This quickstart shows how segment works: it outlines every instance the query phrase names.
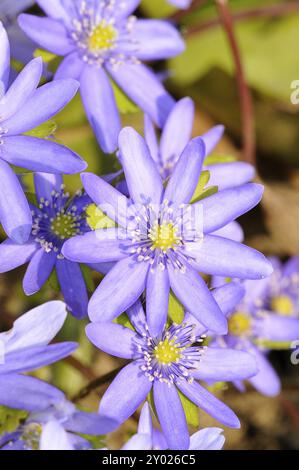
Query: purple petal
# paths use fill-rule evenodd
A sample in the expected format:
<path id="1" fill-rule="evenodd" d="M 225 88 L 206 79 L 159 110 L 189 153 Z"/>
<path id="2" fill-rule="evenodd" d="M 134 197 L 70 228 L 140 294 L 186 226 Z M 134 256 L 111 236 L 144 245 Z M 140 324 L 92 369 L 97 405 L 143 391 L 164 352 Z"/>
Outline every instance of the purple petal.
<path id="1" fill-rule="evenodd" d="M 147 146 L 144 140 L 133 128 L 127 127 L 122 130 L 119 136 L 119 146 L 121 154 L 121 159 L 127 183 L 131 197 L 136 204 L 160 203 L 163 191 L 163 186 L 162 181 L 155 164 L 151 157 Z"/>
<path id="2" fill-rule="evenodd" d="M 191 384 L 186 381 L 183 381 L 178 384 L 178 387 L 185 396 L 186 396 L 200 408 L 213 417 L 225 425 L 229 427 L 236 428 L 240 428 L 240 424 L 239 420 L 233 411 L 209 392 L 197 383 L 195 381 Z"/>
<path id="3" fill-rule="evenodd" d="M 53 363 L 59 361 L 59 360 L 68 356 L 78 347 L 77 343 L 66 342 L 64 343 L 59 343 L 46 346 L 35 346 L 10 352 L 5 355 L 5 364 L 0 365 L 0 374 L 6 374 L 14 372 L 28 372 Z"/>
<path id="4" fill-rule="evenodd" d="M 128 199 L 103 179 L 92 173 L 83 173 L 81 176 L 82 182 L 85 190 L 92 200 L 100 207 L 103 212 L 122 226 L 126 227 L 128 221 L 127 219 Z"/>
<path id="5" fill-rule="evenodd" d="M 223 125 L 217 125 L 212 128 L 201 136 L 201 137 L 205 144 L 206 148 L 206 155 L 210 155 L 211 153 L 218 144 L 222 137 L 225 129 Z"/>
<path id="6" fill-rule="evenodd" d="M 238 222 L 233 221 L 218 230 L 213 232 L 213 235 L 216 235 L 225 238 L 227 238 L 240 243 L 244 241 L 244 232 L 242 228 Z"/>
<path id="7" fill-rule="evenodd" d="M 151 269 L 148 274 L 146 288 L 146 308 L 147 322 L 150 333 L 153 337 L 158 337 L 163 330 L 167 321 L 170 285 L 169 282 L 169 278 L 167 269 L 163 270 L 158 267 L 152 272 Z"/>
<path id="8" fill-rule="evenodd" d="M 51 141 L 27 136 L 17 136 L 15 137 L 4 137 L 2 147 L 2 157 L 8 162 L 14 165 L 29 169 L 33 171 L 51 173 L 58 173 L 73 174 L 84 170 L 87 165 L 79 156 L 68 148 Z"/>
<path id="9" fill-rule="evenodd" d="M 133 101 L 146 113 L 150 116 L 150 117 L 160 128 L 164 125 L 168 115 L 175 103 L 174 100 L 165 89 L 154 73 L 148 68 L 141 64 L 124 64 L 115 69 L 109 66 L 109 72 L 113 78 L 129 97 Z"/>
<path id="10" fill-rule="evenodd" d="M 174 163 L 178 160 L 191 138 L 194 120 L 194 115 L 195 111 L 194 107 L 194 103 L 191 98 L 187 97 L 177 102 L 171 111 L 168 117 L 162 132 L 160 145 L 161 157 L 165 165 L 167 162 Z"/>
<path id="11" fill-rule="evenodd" d="M 125 251 L 125 248 L 131 246 L 133 241 L 124 239 L 126 232 L 116 228 L 110 228 L 108 229 L 101 229 L 94 231 L 87 232 L 86 234 L 80 236 L 76 236 L 66 241 L 64 244 L 62 252 L 65 257 L 70 260 L 85 263 L 96 263 L 116 261 L 120 260 L 128 256 L 128 252 Z"/>
<path id="12" fill-rule="evenodd" d="M 192 1 L 193 0 L 168 0 L 168 4 L 169 3 L 179 8 L 183 9 L 187 9 L 190 5 Z"/>
<path id="13" fill-rule="evenodd" d="M 136 41 L 136 57 L 141 60 L 157 60 L 169 58 L 177 55 L 184 51 L 185 47 L 185 44 L 176 28 L 170 23 L 166 21 L 151 19 L 138 19 L 135 24 L 132 33 L 133 40 Z"/>
<path id="14" fill-rule="evenodd" d="M 88 119 L 94 131 L 98 141 L 104 152 L 111 153 L 115 151 L 117 147 L 117 141 L 118 135 L 121 129 L 120 117 L 117 108 L 113 90 L 106 73 L 103 68 L 99 68 L 85 65 L 80 78 L 80 91 Z"/>
<path id="15" fill-rule="evenodd" d="M 270 312 L 267 314 L 263 313 L 265 314 L 259 318 L 255 320 L 255 328 L 258 333 L 258 337 L 267 340 L 284 342 L 295 341 L 299 339 L 299 318 L 283 317 Z"/>
<path id="16" fill-rule="evenodd" d="M 79 57 L 77 52 L 73 52 L 65 57 L 59 65 L 56 71 L 55 76 L 55 80 L 68 79 L 72 78 L 76 80 L 80 81 L 80 77 L 84 66 L 84 62 Z"/>
<path id="17" fill-rule="evenodd" d="M 5 95 L 0 101 L 0 113 L 2 122 L 12 116 L 23 107 L 26 102 L 31 96 L 38 86 L 42 72 L 42 62 L 41 58 L 36 58 L 29 62 L 19 74 Z"/>
<path id="18" fill-rule="evenodd" d="M 283 276 L 290 276 L 295 273 L 296 274 L 298 274 L 299 272 L 299 256 L 295 256 L 291 258 L 284 264 L 284 265 L 282 269 L 283 273 L 282 272 Z"/>
<path id="19" fill-rule="evenodd" d="M 138 434 L 133 435 L 124 445 L 121 449 L 122 451 L 127 450 L 152 450 L 152 439 L 151 435 L 147 434 L 138 433 Z"/>
<path id="20" fill-rule="evenodd" d="M 0 273 L 4 273 L 22 265 L 28 262 L 34 254 L 37 249 L 38 249 L 38 245 L 34 241 L 30 241 L 21 245 L 16 244 L 16 243 L 9 239 L 7 239 L 0 244 Z"/>
<path id="21" fill-rule="evenodd" d="M 0 182 L 1 186 L 0 197 L 0 220 L 7 235 L 15 242 L 19 244 L 26 243 L 31 232 L 32 224 L 32 217 L 30 209 L 22 188 L 20 183 L 17 177 L 11 169 L 8 164 L 0 159 Z M 0 148 L 0 157 L 1 153 L 1 145 Z"/>
<path id="22" fill-rule="evenodd" d="M 24 409 L 30 411 L 41 411 L 48 408 L 50 406 L 60 402 L 64 399 L 64 394 L 54 387 L 33 377 L 21 376 L 14 374 L 10 374 L 1 376 L 0 393 L 0 404 L 11 408 Z"/>
<path id="23" fill-rule="evenodd" d="M 51 301 L 34 308 L 15 320 L 12 329 L 0 335 L 0 339 L 4 341 L 6 353 L 27 348 L 34 346 L 44 346 L 51 342 L 52 340 L 61 329 L 66 319 L 67 313 L 64 302 L 58 301 Z"/>
<path id="24" fill-rule="evenodd" d="M 136 263 L 129 257 L 120 261 L 110 270 L 94 293 L 90 300 L 88 308 L 88 313 L 91 321 L 109 321 L 118 316 L 134 303 L 142 293 L 145 287 L 146 279 L 148 271 L 148 267 L 147 263 Z"/>
<path id="25" fill-rule="evenodd" d="M 57 174 L 41 173 L 34 173 L 34 180 L 35 190 L 38 201 L 41 199 L 45 199 L 47 201 L 52 201 L 52 191 L 58 192 L 60 191 L 63 183 L 63 179 L 61 175 Z"/>
<path id="26" fill-rule="evenodd" d="M 137 300 L 132 306 L 127 309 L 127 314 L 132 324 L 137 332 L 142 335 L 146 332 L 146 318 L 144 310 L 142 304 L 140 300 Z"/>
<path id="27" fill-rule="evenodd" d="M 78 89 L 79 83 L 71 78 L 66 80 L 56 80 L 39 87 L 26 102 L 24 106 L 10 118 L 3 122 L 3 126 L 7 128 L 8 130 L 7 136 L 21 134 L 30 130 L 40 125 L 48 120 L 64 108 L 74 96 Z"/>
<path id="28" fill-rule="evenodd" d="M 208 347 L 204 353 L 198 369 L 192 374 L 196 379 L 203 380 L 207 382 L 212 381 L 231 381 L 249 378 L 255 375 L 258 371 L 254 356 L 246 352 L 240 351 L 239 350 Z"/>
<path id="29" fill-rule="evenodd" d="M 69 311 L 77 318 L 81 319 L 87 316 L 88 298 L 87 290 L 82 272 L 78 264 L 64 259 L 56 261 L 56 270 L 60 287 Z"/>
<path id="30" fill-rule="evenodd" d="M 10 49 L 8 37 L 6 32 L 1 22 L 0 25 L 0 99 L 5 91 L 7 86 L 9 77 L 10 69 Z"/>
<path id="31" fill-rule="evenodd" d="M 140 4 L 141 0 L 117 0 L 113 3 L 115 3 L 115 15 L 119 18 L 125 18 L 132 14 Z"/>
<path id="32" fill-rule="evenodd" d="M 142 371 L 140 369 L 140 365 L 136 360 L 123 368 L 116 377 L 108 388 L 100 403 L 99 411 L 100 415 L 114 420 L 121 424 L 131 416 L 145 399 L 152 387 L 152 384 Z"/>
<path id="33" fill-rule="evenodd" d="M 156 380 L 153 387 L 154 395 L 154 400 L 158 418 L 165 438 L 167 442 L 169 449 L 174 450 L 184 450 L 189 448 L 189 433 L 184 410 L 175 385 L 163 383 Z"/>
<path id="34" fill-rule="evenodd" d="M 171 288 L 176 296 L 190 313 L 201 323 L 209 329 L 219 334 L 225 334 L 227 331 L 227 322 L 224 316 L 204 281 L 196 271 L 189 267 L 187 269 L 185 273 L 177 272 L 170 265 L 168 268 Z"/>
<path id="35" fill-rule="evenodd" d="M 64 424 L 65 429 L 72 432 L 85 434 L 92 435 L 103 435 L 111 431 L 116 425 L 115 421 L 108 418 L 103 417 L 96 413 L 89 413 L 81 411 L 76 411 Z"/>
<path id="36" fill-rule="evenodd" d="M 25 275 L 23 279 L 23 288 L 26 295 L 31 295 L 39 291 L 49 277 L 54 267 L 57 258 L 56 253 L 52 252 L 50 253 L 46 253 L 43 248 L 40 248 L 32 257 L 27 268 Z"/>
<path id="37" fill-rule="evenodd" d="M 75 450 L 67 433 L 62 425 L 56 420 L 52 420 L 45 424 L 42 429 L 40 440 L 39 450 L 44 451 L 42 450 L 50 451 L 55 450 L 62 451 L 66 451 Z"/>
<path id="38" fill-rule="evenodd" d="M 261 279 L 270 275 L 273 270 L 271 263 L 259 252 L 242 244 L 224 238 L 211 235 L 206 235 L 200 243 L 192 243 L 186 244 L 186 253 L 194 258 L 195 261 L 191 263 L 201 272 L 212 275 L 221 276 L 244 279 Z"/>
<path id="39" fill-rule="evenodd" d="M 174 202 L 177 204 L 185 203 L 185 204 L 189 203 L 196 188 L 200 175 L 205 154 L 205 148 L 203 142 L 200 138 L 195 138 L 188 143 L 180 157 L 170 178 L 165 191 L 164 200 Z"/>
<path id="40" fill-rule="evenodd" d="M 136 354 L 137 349 L 136 345 L 137 335 L 130 329 L 117 324 L 105 322 L 98 323 L 91 323 L 86 326 L 86 334 L 90 341 L 98 348 L 108 354 L 126 359 L 133 359 Z"/>
<path id="41" fill-rule="evenodd" d="M 218 164 L 207 166 L 206 165 L 205 169 L 210 171 L 210 175 L 209 186 L 217 186 L 219 191 L 222 190 L 232 188 L 250 182 L 254 178 L 255 174 L 255 168 L 251 165 L 247 163 L 243 162 L 232 162 L 228 163 Z"/>
<path id="42" fill-rule="evenodd" d="M 18 18 L 19 27 L 36 43 L 43 48 L 57 55 L 65 55 L 73 51 L 75 46 L 68 34 L 66 29 L 62 23 L 53 19 L 46 17 L 42 17 L 26 14 L 21 14 Z"/>
<path id="43" fill-rule="evenodd" d="M 259 203 L 263 195 L 264 187 L 258 184 L 249 183 L 242 186 L 221 191 L 209 197 L 205 198 L 198 203 L 203 206 L 203 225 L 204 233 L 209 233 L 219 229 L 250 210 Z"/>
<path id="44" fill-rule="evenodd" d="M 248 380 L 254 388 L 258 391 L 264 395 L 269 396 L 277 396 L 280 392 L 281 388 L 281 384 L 280 379 L 276 372 L 265 355 L 256 348 L 252 347 L 251 352 L 254 354 L 257 361 L 257 365 L 259 370 L 258 374 Z"/>
<path id="45" fill-rule="evenodd" d="M 158 141 L 154 125 L 149 116 L 145 114 L 144 117 L 144 137 L 147 145 L 148 145 L 150 152 L 151 156 L 156 163 L 159 163 L 160 158 Z"/>
<path id="46" fill-rule="evenodd" d="M 138 428 L 138 433 L 152 435 L 153 430 L 153 426 L 150 408 L 148 402 L 145 402 L 145 403 L 142 408 L 139 419 Z"/>
<path id="47" fill-rule="evenodd" d="M 225 442 L 225 438 L 223 435 L 223 430 L 219 428 L 205 428 L 193 434 L 190 438 L 190 443 L 189 450 L 221 450 Z"/>
<path id="48" fill-rule="evenodd" d="M 215 300 L 219 306 L 222 312 L 226 317 L 230 314 L 233 313 L 236 307 L 242 300 L 245 294 L 245 290 L 243 286 L 242 286 L 240 282 L 230 282 L 220 287 L 216 288 L 211 291 L 213 296 Z"/>

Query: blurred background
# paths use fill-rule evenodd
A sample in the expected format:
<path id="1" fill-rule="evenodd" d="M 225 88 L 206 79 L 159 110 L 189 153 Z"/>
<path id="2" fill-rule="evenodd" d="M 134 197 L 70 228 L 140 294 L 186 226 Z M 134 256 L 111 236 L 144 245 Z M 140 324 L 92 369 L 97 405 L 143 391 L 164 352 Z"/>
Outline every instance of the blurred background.
<path id="1" fill-rule="evenodd" d="M 186 52 L 168 62 L 155 63 L 154 67 L 175 97 L 191 96 L 195 101 L 197 110 L 193 136 L 201 134 L 214 125 L 221 123 L 226 127 L 225 137 L 214 153 L 236 157 L 256 165 L 259 179 L 266 185 L 265 196 L 261 205 L 240 220 L 246 235 L 246 243 L 270 255 L 277 255 L 283 260 L 299 253 L 299 1 L 249 0 L 230 0 L 225 11 L 213 1 L 194 1 L 188 11 L 178 11 L 164 0 L 143 0 L 138 13 L 145 17 L 169 18 L 177 24 L 186 40 Z M 283 391 L 278 398 L 266 398 L 249 388 L 247 394 L 241 394 L 230 385 L 218 387 L 217 393 L 241 418 L 242 430 L 225 429 L 226 449 L 299 449 L 299 368 L 290 364 L 290 351 L 274 351 L 270 357 L 282 379 Z M 86 321 L 79 322 L 69 316 L 59 339 L 76 340 L 81 344 L 74 356 L 58 364 L 38 371 L 36 375 L 58 386 L 81 407 L 97 410 L 99 398 L 105 390 L 114 372 L 123 362 L 98 351 L 85 339 L 84 328 Z M 55 134 L 56 139 L 79 153 L 89 164 L 89 171 L 104 174 L 120 169 L 116 156 L 102 154 L 88 124 L 78 95 L 68 107 L 48 125 L 48 134 Z M 18 315 L 43 302 L 60 297 L 54 275 L 38 294 L 27 298 L 22 290 L 22 278 L 26 268 L 21 268 L 0 276 L 0 331 L 8 330 Z M 117 97 L 124 125 L 133 125 L 138 131 L 143 132 L 143 114 L 116 88 Z M 108 447 L 118 448 L 135 432 L 138 413 L 108 439 Z M 198 416 L 190 411 L 191 429 L 218 424 L 203 413 Z M 80 176 L 67 176 L 64 181 L 71 192 L 80 188 Z M 101 275 L 85 271 L 90 292 L 98 283 Z M 57 67 L 57 58 L 43 54 L 50 72 Z M 23 177 L 29 193 L 33 191 L 31 174 Z M 18 56 L 14 61 L 16 71 L 23 67 Z M 89 390 L 83 387 L 97 380 Z M 35 56 L 43 52 L 34 50 Z M 34 5 L 31 11 L 39 11 Z M 1 241 L 5 238 L 1 230 Z"/>

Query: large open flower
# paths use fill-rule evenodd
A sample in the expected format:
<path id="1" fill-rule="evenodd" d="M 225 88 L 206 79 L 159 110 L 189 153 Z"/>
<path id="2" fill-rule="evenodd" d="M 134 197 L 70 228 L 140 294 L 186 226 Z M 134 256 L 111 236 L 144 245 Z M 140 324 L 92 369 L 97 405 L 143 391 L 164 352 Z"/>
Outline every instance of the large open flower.
<path id="1" fill-rule="evenodd" d="M 281 385 L 279 377 L 267 357 L 268 352 L 273 348 L 277 349 L 290 347 L 290 343 L 299 339 L 299 304 L 298 300 L 299 288 L 299 257 L 293 257 L 283 266 L 278 259 L 270 259 L 275 269 L 271 277 L 260 281 L 246 281 L 242 284 L 245 289 L 244 299 L 228 317 L 228 324 L 229 328 L 228 335 L 215 338 L 214 344 L 218 347 L 226 347 L 249 351 L 256 358 L 260 373 L 248 380 L 257 390 L 265 395 L 274 396 L 280 392 Z M 236 383 L 237 387 L 243 391 L 245 387 L 240 383 Z M 221 280 L 217 278 L 217 285 L 221 285 Z"/>
<path id="2" fill-rule="evenodd" d="M 18 243 L 25 243 L 31 231 L 32 219 L 29 206 L 18 178 L 10 168 L 10 164 L 30 170 L 51 173 L 76 173 L 85 169 L 87 165 L 80 157 L 69 149 L 49 139 L 45 140 L 24 134 L 46 121 L 61 110 L 72 98 L 80 85 L 73 79 L 61 80 L 38 87 L 42 72 L 42 62 L 40 58 L 35 59 L 28 63 L 8 89 L 8 84 L 10 68 L 10 49 L 7 35 L 0 21 L 0 180 L 1 184 L 0 199 L 0 220 L 8 236 Z"/>
<path id="3" fill-rule="evenodd" d="M 227 426 L 239 428 L 239 420 L 232 411 L 198 383 L 197 380 L 212 381 L 225 381 L 238 380 L 255 375 L 257 371 L 255 360 L 251 355 L 244 352 L 211 348 L 201 345 L 202 339 L 196 332 L 196 325 L 183 321 L 181 325 L 174 324 L 162 329 L 155 336 L 150 333 L 140 301 L 126 311 L 135 330 L 112 323 L 90 323 L 86 329 L 87 336 L 97 347 L 109 354 L 131 360 L 130 364 L 124 367 L 111 384 L 100 402 L 99 413 L 121 423 L 130 417 L 152 390 L 158 418 L 169 449 L 188 449 L 190 444 L 188 428 L 178 391 L 187 397 L 199 407 Z M 213 298 L 224 312 L 228 313 L 239 297 L 241 288 L 235 283 L 213 291 Z"/>
<path id="4" fill-rule="evenodd" d="M 89 315 L 92 321 L 106 321 L 115 318 L 135 302 L 146 287 L 148 323 L 151 333 L 155 334 L 166 322 L 170 287 L 188 311 L 210 329 L 223 334 L 227 329 L 226 319 L 215 302 L 199 272 L 249 279 L 263 278 L 272 272 L 272 265 L 262 254 L 251 248 L 212 233 L 221 228 L 256 205 L 262 196 L 263 186 L 250 183 L 236 188 L 224 190 L 195 204 L 189 204 L 198 182 L 205 153 L 203 141 L 199 138 L 193 139 L 185 148 L 165 188 L 155 164 L 143 139 L 131 128 L 124 128 L 119 137 L 120 152 L 131 200 L 126 197 L 96 175 L 86 173 L 82 175 L 83 185 L 92 200 L 120 225 L 116 229 L 98 230 L 67 240 L 62 250 L 67 259 L 86 263 L 117 262 L 104 279 L 93 295 L 89 304 Z"/>
<path id="5" fill-rule="evenodd" d="M 56 78 L 72 77 L 78 79 L 81 84 L 80 90 L 87 115 L 103 151 L 112 152 L 117 148 L 117 139 L 121 126 L 113 90 L 109 77 L 113 79 L 125 92 L 128 96 L 150 115 L 157 125 L 162 126 L 174 103 L 173 99 L 166 91 L 158 79 L 149 68 L 139 61 L 163 59 L 174 56 L 183 51 L 184 44 L 175 27 L 166 21 L 156 20 L 138 20 L 130 14 L 139 6 L 140 0 L 94 0 L 66 2 L 59 0 L 38 0 L 37 2 L 49 17 L 45 18 L 22 14 L 19 18 L 19 24 L 29 37 L 46 49 L 54 53 L 65 57 L 57 71 Z"/>

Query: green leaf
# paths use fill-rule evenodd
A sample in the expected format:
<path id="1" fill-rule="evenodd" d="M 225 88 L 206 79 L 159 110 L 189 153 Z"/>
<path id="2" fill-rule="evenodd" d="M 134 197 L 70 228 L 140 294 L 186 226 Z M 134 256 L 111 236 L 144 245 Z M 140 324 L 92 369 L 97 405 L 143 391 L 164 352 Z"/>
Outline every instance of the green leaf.
<path id="1" fill-rule="evenodd" d="M 126 114 L 135 113 L 139 111 L 139 108 L 130 99 L 118 86 L 115 82 L 111 80 L 111 82 L 118 109 L 122 114 Z"/>
<path id="2" fill-rule="evenodd" d="M 129 319 L 127 314 L 125 313 L 122 314 L 114 320 L 112 321 L 115 323 L 121 325 L 134 331 L 136 331 L 135 330 Z"/>
<path id="3" fill-rule="evenodd" d="M 6 433 L 11 433 L 15 431 L 23 421 L 27 418 L 28 414 L 26 411 L 13 409 L 3 406 L 0 405 L 0 436 Z"/>
<path id="4" fill-rule="evenodd" d="M 181 399 L 182 405 L 185 412 L 187 423 L 192 426 L 197 427 L 199 426 L 199 418 L 198 407 L 179 391 L 178 391 L 180 399 Z"/>
<path id="5" fill-rule="evenodd" d="M 197 202 L 205 198 L 217 193 L 218 191 L 218 187 L 216 186 L 212 186 L 207 188 L 203 191 L 203 193 L 195 200 L 191 202 Z"/>
<path id="6" fill-rule="evenodd" d="M 87 218 L 87 220 L 86 218 L 88 224 L 92 230 L 108 228 L 112 228 L 116 225 L 114 221 L 107 216 L 97 205 L 93 203 L 93 204 L 89 205 L 86 210 Z"/>
<path id="7" fill-rule="evenodd" d="M 205 164 L 206 166 L 211 165 L 227 163 L 231 163 L 232 162 L 237 161 L 237 158 L 233 156 L 229 155 L 217 155 L 213 154 L 208 156 L 205 158 Z"/>
<path id="8" fill-rule="evenodd" d="M 44 139 L 54 135 L 57 130 L 57 125 L 55 121 L 54 120 L 50 120 L 23 134 L 33 137 L 40 138 Z"/>
<path id="9" fill-rule="evenodd" d="M 182 305 L 173 293 L 171 290 L 169 298 L 169 304 L 168 308 L 169 316 L 174 323 L 181 324 L 184 318 L 184 309 Z"/>

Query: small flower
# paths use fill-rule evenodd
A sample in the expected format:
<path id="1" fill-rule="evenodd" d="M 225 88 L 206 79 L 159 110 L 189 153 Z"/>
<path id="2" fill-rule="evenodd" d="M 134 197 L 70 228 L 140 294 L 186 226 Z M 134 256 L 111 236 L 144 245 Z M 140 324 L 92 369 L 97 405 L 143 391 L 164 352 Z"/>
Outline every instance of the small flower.
<path id="1" fill-rule="evenodd" d="M 189 449 L 190 442 L 186 419 L 178 392 L 179 391 L 198 406 L 227 426 L 239 428 L 240 422 L 232 411 L 199 384 L 197 380 L 212 381 L 230 381 L 253 376 L 257 371 L 255 361 L 251 355 L 243 352 L 206 347 L 202 345 L 202 337 L 197 335 L 196 326 L 187 316 L 181 325 L 172 324 L 160 330 L 156 336 L 150 333 L 140 301 L 126 311 L 135 331 L 113 323 L 90 323 L 86 329 L 87 336 L 97 347 L 109 354 L 131 360 L 130 364 L 124 367 L 111 384 L 101 400 L 99 414 L 115 420 L 120 424 L 130 417 L 152 390 L 158 418 L 169 449 Z M 227 298 L 231 299 L 230 304 L 235 305 L 235 300 L 240 296 L 240 288 L 237 283 L 224 287 L 225 291 L 217 290 L 213 293 L 221 308 L 228 312 L 232 305 L 228 305 Z"/>
<path id="2" fill-rule="evenodd" d="M 160 143 L 158 140 L 154 126 L 149 116 L 145 115 L 144 122 L 144 129 L 145 139 L 151 151 L 151 155 L 155 162 L 163 179 L 166 180 L 172 173 L 183 151 L 191 139 L 192 132 L 195 120 L 195 112 L 194 103 L 191 98 L 186 97 L 177 102 L 169 114 L 161 132 Z M 209 164 L 208 157 L 220 141 L 224 131 L 224 126 L 218 125 L 212 128 L 204 134 L 200 136 L 205 145 L 206 151 L 204 164 L 204 168 L 210 172 L 209 186 L 217 186 L 219 190 L 235 187 L 251 181 L 255 174 L 255 168 L 248 163 L 236 161 L 227 163 Z"/>
<path id="3" fill-rule="evenodd" d="M 122 448 L 122 450 L 164 450 L 168 449 L 166 440 L 163 434 L 160 430 L 153 427 L 151 412 L 147 401 L 142 408 L 139 420 L 137 433 L 131 437 L 127 443 Z M 225 440 L 222 429 L 218 428 L 204 428 L 190 436 L 190 444 L 188 450 L 221 450 L 224 444 Z"/>
<path id="4" fill-rule="evenodd" d="M 50 140 L 46 140 L 24 135 L 28 131 L 38 126 L 49 119 L 58 112 L 72 99 L 78 88 L 78 83 L 72 79 L 53 82 L 37 88 L 42 72 L 42 62 L 40 57 L 29 62 L 7 90 L 10 67 L 10 51 L 8 39 L 6 32 L 0 22 L 0 179 L 1 183 L 0 202 L 0 220 L 7 235 L 17 243 L 23 243 L 27 241 L 31 230 L 32 219 L 29 207 L 19 180 L 10 167 L 9 164 L 35 171 L 42 171 L 48 173 L 75 173 L 86 169 L 86 163 L 77 155 L 69 149 Z"/>
<path id="5" fill-rule="evenodd" d="M 0 404 L 12 408 L 23 409 L 32 412 L 38 412 L 61 401 L 62 393 L 50 385 L 35 378 L 22 374 L 56 362 L 72 353 L 78 344 L 71 342 L 49 344 L 63 326 L 67 313 L 64 302 L 53 300 L 31 310 L 16 320 L 11 331 L 0 333 L 0 341 L 4 347 L 4 361 L 0 365 Z"/>
<path id="6" fill-rule="evenodd" d="M 43 47 L 51 52 L 65 57 L 57 71 L 56 78 L 72 77 L 79 80 L 81 85 L 80 89 L 87 116 L 101 146 L 104 151 L 110 153 L 117 149 L 117 139 L 121 126 L 120 120 L 110 79 L 111 77 L 128 96 L 150 115 L 157 125 L 162 126 L 174 103 L 173 99 L 166 91 L 152 71 L 139 61 L 163 59 L 174 56 L 183 51 L 184 44 L 177 30 L 168 21 L 154 20 L 138 20 L 130 14 L 139 6 L 140 0 L 77 0 L 67 3 L 60 1 L 53 3 L 43 0 L 38 0 L 38 3 L 48 16 L 45 18 L 22 14 L 19 18 L 19 24 L 28 36 Z"/>
<path id="7" fill-rule="evenodd" d="M 81 235 L 91 230 L 86 221 L 85 209 L 92 202 L 87 195 L 80 191 L 72 198 L 64 190 L 63 181 L 61 175 L 51 175 L 37 172 L 34 177 L 37 201 L 37 206 L 31 205 L 33 220 L 32 230 L 28 242 L 22 245 L 17 244 L 9 239 L 0 244 L 0 272 L 7 272 L 28 262 L 29 264 L 23 280 L 23 288 L 26 295 L 31 295 L 38 291 L 49 277 L 53 269 L 56 268 L 59 283 L 66 302 L 72 314 L 78 318 L 84 317 L 87 313 L 88 297 L 84 279 L 79 265 L 65 259 L 61 252 L 65 241 L 72 236 Z"/>
<path id="8" fill-rule="evenodd" d="M 25 421 L 12 433 L 3 434 L 0 438 L 0 450 L 89 450 L 92 448 L 89 442 L 78 434 L 93 435 L 104 435 L 111 429 L 113 422 L 96 414 L 77 410 L 74 404 L 70 402 L 66 399 L 64 394 L 53 386 L 49 386 L 58 397 L 60 396 L 60 401 L 47 407 L 42 410 L 31 412 Z"/>
<path id="9" fill-rule="evenodd" d="M 276 259 L 270 259 L 275 269 L 271 277 L 260 281 L 245 281 L 243 285 L 245 289 L 245 298 L 228 317 L 229 330 L 228 335 L 215 338 L 215 344 L 219 347 L 227 347 L 250 352 L 257 360 L 259 372 L 256 376 L 249 379 L 250 383 L 260 392 L 269 396 L 274 396 L 278 394 L 281 386 L 280 379 L 267 358 L 267 354 L 273 344 L 278 350 L 281 343 L 288 343 L 299 338 L 299 258 L 295 257 L 283 265 Z M 218 279 L 214 279 L 214 284 L 221 285 L 225 281 Z M 243 384 L 237 383 L 238 388 L 244 390 Z"/>
<path id="10" fill-rule="evenodd" d="M 68 260 L 86 263 L 117 262 L 104 279 L 91 298 L 89 305 L 89 315 L 92 321 L 109 321 L 121 314 L 136 301 L 146 288 L 148 322 L 151 333 L 155 335 L 166 322 L 170 287 L 187 310 L 210 329 L 221 334 L 227 331 L 226 321 L 199 273 L 220 274 L 230 277 L 257 279 L 267 276 L 272 272 L 272 267 L 262 254 L 248 247 L 213 233 L 226 225 L 256 205 L 262 196 L 263 186 L 250 183 L 236 188 L 224 190 L 193 204 L 189 204 L 198 182 L 205 153 L 204 143 L 200 138 L 192 139 L 183 152 L 165 188 L 145 142 L 132 128 L 124 128 L 120 134 L 119 141 L 122 162 L 131 200 L 126 197 L 96 175 L 87 173 L 82 175 L 83 186 L 91 198 L 106 214 L 117 222 L 120 227 L 103 230 L 97 230 L 83 236 L 74 237 L 65 243 L 62 252 Z"/>

